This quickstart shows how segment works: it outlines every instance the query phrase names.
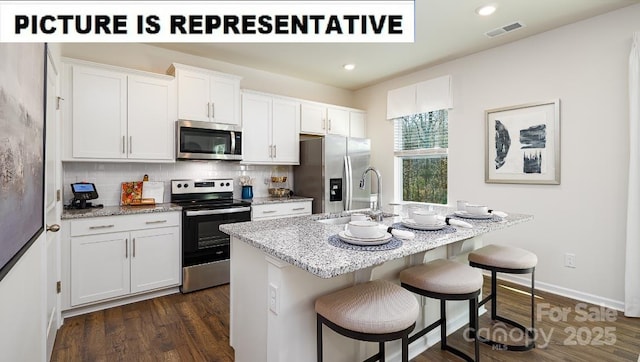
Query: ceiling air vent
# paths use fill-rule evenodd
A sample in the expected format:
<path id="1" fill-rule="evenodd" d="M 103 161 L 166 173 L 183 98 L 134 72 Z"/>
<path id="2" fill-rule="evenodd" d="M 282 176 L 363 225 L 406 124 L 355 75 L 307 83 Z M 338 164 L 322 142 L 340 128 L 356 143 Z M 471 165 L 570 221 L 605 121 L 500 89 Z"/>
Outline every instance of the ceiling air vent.
<path id="1" fill-rule="evenodd" d="M 495 29 L 493 29 L 485 33 L 486 36 L 491 38 L 505 34 L 505 33 L 513 31 L 521 28 L 525 26 L 523 23 L 519 22 L 515 22 Z"/>

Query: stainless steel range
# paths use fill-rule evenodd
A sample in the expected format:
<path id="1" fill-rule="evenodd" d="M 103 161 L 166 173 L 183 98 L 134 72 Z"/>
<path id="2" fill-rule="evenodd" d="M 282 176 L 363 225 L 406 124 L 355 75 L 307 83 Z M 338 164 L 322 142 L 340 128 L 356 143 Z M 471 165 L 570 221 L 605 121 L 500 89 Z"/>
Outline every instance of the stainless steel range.
<path id="1" fill-rule="evenodd" d="M 180 290 L 185 293 L 218 285 L 229 283 L 229 277 L 230 237 L 219 230 L 219 225 L 233 222 L 251 221 L 250 202 L 233 199 L 233 179 L 204 179 L 200 180 L 171 180 L 171 201 L 183 207 L 182 222 L 182 251 L 183 281 Z"/>

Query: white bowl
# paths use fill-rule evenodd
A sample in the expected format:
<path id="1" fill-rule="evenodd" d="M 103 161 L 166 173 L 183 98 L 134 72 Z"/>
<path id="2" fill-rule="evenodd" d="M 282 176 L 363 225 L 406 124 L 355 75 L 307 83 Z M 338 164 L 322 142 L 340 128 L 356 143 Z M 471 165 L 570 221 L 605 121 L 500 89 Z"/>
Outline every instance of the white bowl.
<path id="1" fill-rule="evenodd" d="M 384 230 L 379 227 L 377 222 L 373 221 L 350 221 L 348 224 L 348 229 L 350 234 L 355 237 L 360 238 L 378 238 L 384 236 Z"/>
<path id="2" fill-rule="evenodd" d="M 413 219 L 417 224 L 422 225 L 433 225 L 438 223 L 438 220 L 437 215 L 435 212 L 426 210 L 417 210 L 413 212 Z"/>
<path id="3" fill-rule="evenodd" d="M 467 204 L 466 207 L 466 211 L 470 213 L 471 214 L 480 215 L 484 215 L 488 213 L 488 208 L 487 206 L 471 204 Z"/>

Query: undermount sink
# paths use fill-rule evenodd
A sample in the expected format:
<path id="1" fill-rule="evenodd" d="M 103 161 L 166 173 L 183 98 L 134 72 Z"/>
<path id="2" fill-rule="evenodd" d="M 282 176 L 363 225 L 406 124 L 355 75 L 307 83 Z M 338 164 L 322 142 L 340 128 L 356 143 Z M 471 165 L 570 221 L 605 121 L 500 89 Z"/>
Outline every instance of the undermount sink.
<path id="1" fill-rule="evenodd" d="M 348 223 L 352 220 L 350 216 L 345 216 L 343 217 L 332 218 L 326 219 L 320 219 L 315 221 L 326 224 L 337 225 L 343 225 Z"/>

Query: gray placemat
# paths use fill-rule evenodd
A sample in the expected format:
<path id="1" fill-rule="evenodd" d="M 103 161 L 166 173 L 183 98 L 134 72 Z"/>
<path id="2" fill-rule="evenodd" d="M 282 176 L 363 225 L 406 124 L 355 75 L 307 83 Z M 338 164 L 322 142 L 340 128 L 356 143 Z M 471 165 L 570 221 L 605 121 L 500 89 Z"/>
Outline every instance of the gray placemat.
<path id="1" fill-rule="evenodd" d="M 442 234 L 447 234 L 456 232 L 457 230 L 456 228 L 449 225 L 447 225 L 441 229 L 437 230 L 422 230 L 410 228 L 405 226 L 401 223 L 395 223 L 391 226 L 395 229 L 410 231 L 414 233 L 421 234 L 433 235 Z"/>
<path id="2" fill-rule="evenodd" d="M 386 243 L 379 245 L 369 245 L 371 246 L 356 245 L 345 242 L 340 239 L 337 234 L 329 237 L 328 240 L 329 244 L 335 247 L 351 250 L 360 251 L 380 251 L 391 250 L 402 246 L 402 241 L 394 237 L 393 237 Z"/>
<path id="3" fill-rule="evenodd" d="M 484 219 L 470 218 L 463 217 L 455 214 L 451 214 L 446 216 L 446 217 L 451 218 L 453 218 L 461 220 L 468 222 L 485 222 L 483 223 L 492 222 L 499 222 L 503 221 L 503 218 L 498 216 L 494 215 L 493 214 L 491 218 Z"/>

